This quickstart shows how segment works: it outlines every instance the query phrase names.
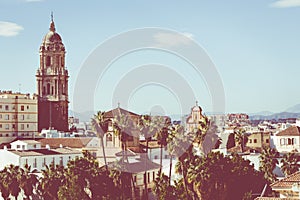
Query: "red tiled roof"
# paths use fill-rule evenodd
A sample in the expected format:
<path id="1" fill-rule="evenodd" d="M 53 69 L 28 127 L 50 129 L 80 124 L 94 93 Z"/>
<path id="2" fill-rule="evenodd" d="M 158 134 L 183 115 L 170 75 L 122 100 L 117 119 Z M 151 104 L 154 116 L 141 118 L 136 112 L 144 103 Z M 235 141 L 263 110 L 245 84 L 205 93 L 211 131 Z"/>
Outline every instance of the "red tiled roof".
<path id="1" fill-rule="evenodd" d="M 278 133 L 276 136 L 300 136 L 300 127 L 296 126 L 292 126 Z"/>
<path id="2" fill-rule="evenodd" d="M 40 139 L 39 142 L 41 142 L 42 147 L 44 147 L 48 144 L 51 148 L 58 148 L 61 144 L 63 147 L 78 148 L 82 148 L 86 147 L 86 146 L 92 139 L 93 138 L 83 137 L 79 137 L 77 138 L 48 138 Z"/>
<path id="3" fill-rule="evenodd" d="M 299 198 L 286 198 L 272 197 L 258 197 L 254 199 L 257 200 L 294 200 Z"/>
<path id="4" fill-rule="evenodd" d="M 117 116 L 122 114 L 123 115 L 139 116 L 138 114 L 128 111 L 119 107 L 117 108 L 116 108 L 107 112 L 105 112 L 104 117 L 107 118 L 114 118 L 114 116 Z"/>
<path id="5" fill-rule="evenodd" d="M 299 171 L 292 174 L 287 177 L 272 184 L 271 185 L 272 189 L 281 188 L 291 188 L 293 184 L 298 183 L 299 185 L 300 181 L 300 171 Z"/>

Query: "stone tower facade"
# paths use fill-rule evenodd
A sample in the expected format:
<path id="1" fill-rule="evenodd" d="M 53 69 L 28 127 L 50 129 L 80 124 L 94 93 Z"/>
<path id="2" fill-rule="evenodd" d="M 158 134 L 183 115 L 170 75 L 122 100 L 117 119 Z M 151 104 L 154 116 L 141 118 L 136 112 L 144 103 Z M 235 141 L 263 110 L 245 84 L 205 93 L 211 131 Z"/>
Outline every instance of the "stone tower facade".
<path id="1" fill-rule="evenodd" d="M 39 53 L 40 57 L 40 65 L 37 71 L 36 76 L 37 83 L 38 103 L 38 131 L 51 128 L 61 131 L 68 131 L 68 77 L 68 71 L 65 66 L 65 55 L 66 51 L 60 35 L 56 31 L 54 22 L 52 17 L 51 21 L 49 31 L 45 36 L 40 47 Z"/>

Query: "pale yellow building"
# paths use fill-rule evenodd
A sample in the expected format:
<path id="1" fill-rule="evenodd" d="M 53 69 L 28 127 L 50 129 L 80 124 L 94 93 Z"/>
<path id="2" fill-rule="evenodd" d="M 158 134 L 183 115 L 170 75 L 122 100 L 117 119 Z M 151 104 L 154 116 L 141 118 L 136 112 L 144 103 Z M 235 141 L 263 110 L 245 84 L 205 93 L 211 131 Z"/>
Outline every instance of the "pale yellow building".
<path id="1" fill-rule="evenodd" d="M 21 138 L 32 137 L 37 135 L 38 128 L 38 117 L 37 96 L 28 94 L 16 93 L 9 91 L 0 91 L 0 144 L 10 142 L 18 137 Z"/>

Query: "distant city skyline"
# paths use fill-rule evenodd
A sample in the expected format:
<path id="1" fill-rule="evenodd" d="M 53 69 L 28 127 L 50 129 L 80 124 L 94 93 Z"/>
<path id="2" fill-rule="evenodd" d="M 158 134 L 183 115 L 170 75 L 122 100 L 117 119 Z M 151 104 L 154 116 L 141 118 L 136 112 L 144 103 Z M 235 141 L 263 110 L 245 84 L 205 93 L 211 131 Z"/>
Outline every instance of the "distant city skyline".
<path id="1" fill-rule="evenodd" d="M 192 1 L 188 2 L 176 1 L 121 1 L 102 1 L 90 3 L 82 2 L 72 2 L 53 0 L 0 0 L 0 90 L 11 90 L 15 92 L 36 93 L 36 82 L 35 73 L 39 66 L 39 49 L 43 36 L 47 33 L 49 28 L 51 11 L 53 11 L 56 30 L 61 36 L 66 48 L 66 63 L 70 76 L 69 88 L 70 108 L 72 110 L 75 85 L 81 69 L 85 61 L 93 50 L 113 36 L 135 29 L 147 27 L 157 27 L 176 31 L 197 42 L 206 52 L 214 64 L 222 80 L 225 94 L 226 112 L 240 112 L 253 113 L 262 111 L 281 112 L 288 108 L 300 103 L 299 85 L 300 63 L 300 27 L 298 26 L 300 17 L 300 0 L 239 1 L 235 0 L 221 2 Z M 84 98 L 94 98 L 94 110 L 109 110 L 117 106 L 116 102 L 112 100 L 114 90 L 123 77 L 142 65 L 157 64 L 167 67 L 179 74 L 192 89 L 195 94 L 195 99 L 190 99 L 191 107 L 198 101 L 204 112 L 212 112 L 211 90 L 210 92 L 204 78 L 194 73 L 191 65 L 179 57 L 166 52 L 148 49 L 141 51 L 136 51 L 115 60 L 99 80 L 93 97 L 81 97 Z M 130 97 L 127 102 L 120 102 L 121 106 L 128 105 L 127 109 L 140 113 L 159 111 L 169 115 L 180 114 L 180 103 L 169 87 L 156 84 L 142 85 L 133 91 L 129 91 Z M 164 45 L 172 45 L 185 41 L 178 41 L 178 38 L 162 37 Z M 186 114 L 190 111 L 183 109 L 181 113 Z"/>

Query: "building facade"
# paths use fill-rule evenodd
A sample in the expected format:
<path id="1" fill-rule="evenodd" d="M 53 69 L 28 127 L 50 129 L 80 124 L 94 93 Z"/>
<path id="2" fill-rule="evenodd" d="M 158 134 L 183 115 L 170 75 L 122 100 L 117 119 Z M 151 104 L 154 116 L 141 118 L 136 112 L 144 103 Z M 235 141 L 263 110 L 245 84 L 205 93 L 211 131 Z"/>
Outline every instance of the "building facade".
<path id="1" fill-rule="evenodd" d="M 0 155 L 1 159 L 0 166 L 0 171 L 6 166 L 11 164 L 22 167 L 26 164 L 30 166 L 33 170 L 35 169 L 40 171 L 51 164 L 60 165 L 66 167 L 69 160 L 75 159 L 77 157 L 81 157 L 82 155 L 81 151 L 79 151 L 69 148 L 65 147 L 61 147 L 53 149 L 49 147 L 45 148 L 41 148 L 41 143 L 33 140 L 26 140 L 22 141 L 16 141 L 11 143 L 12 148 L 10 149 L 5 148 L 0 150 Z"/>
<path id="2" fill-rule="evenodd" d="M 31 96 L 28 94 L 14 93 L 11 91 L 0 91 L 0 143 L 6 143 L 10 142 L 18 137 L 33 137 L 37 135 L 38 131 L 38 99 L 36 95 Z"/>
<path id="3" fill-rule="evenodd" d="M 68 131 L 68 86 L 68 71 L 65 65 L 65 47 L 62 41 L 61 37 L 56 31 L 54 22 L 52 17 L 50 25 L 49 32 L 45 36 L 40 47 L 39 53 L 40 57 L 40 64 L 39 68 L 36 73 L 37 88 L 38 98 L 38 130 L 46 129 L 51 128 L 61 131 Z"/>
<path id="4" fill-rule="evenodd" d="M 202 127 L 204 122 L 205 122 L 205 118 L 203 114 L 202 113 L 202 109 L 199 105 L 198 107 L 198 103 L 196 100 L 196 104 L 195 106 L 191 108 L 191 112 L 189 116 L 187 117 L 186 122 L 186 131 L 189 132 L 193 132 L 197 130 L 197 129 Z"/>

